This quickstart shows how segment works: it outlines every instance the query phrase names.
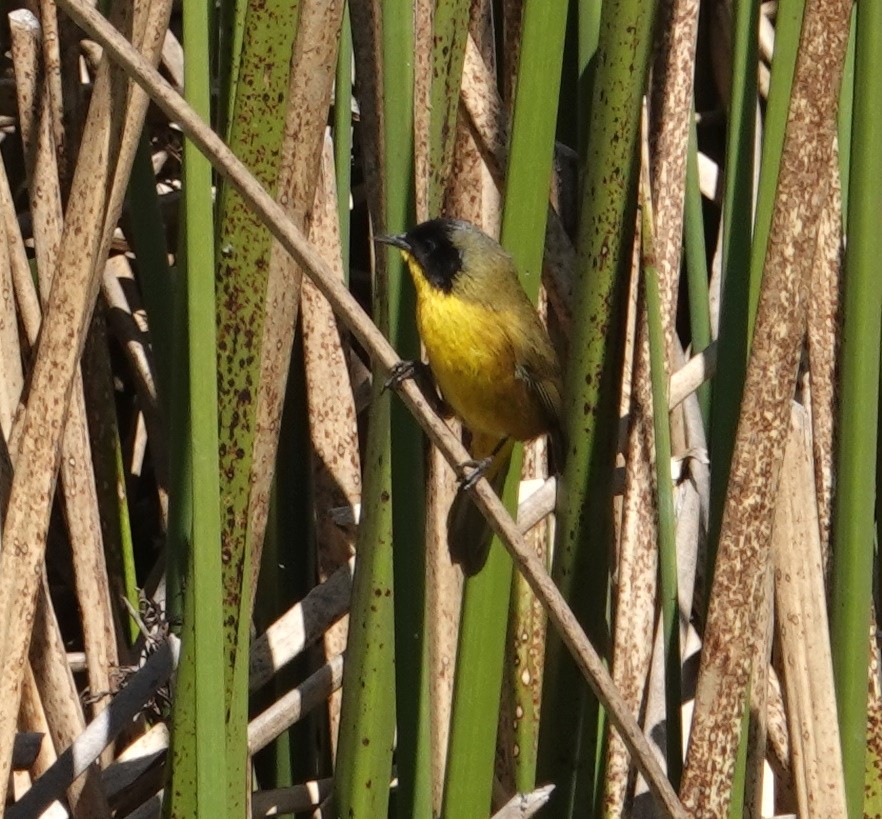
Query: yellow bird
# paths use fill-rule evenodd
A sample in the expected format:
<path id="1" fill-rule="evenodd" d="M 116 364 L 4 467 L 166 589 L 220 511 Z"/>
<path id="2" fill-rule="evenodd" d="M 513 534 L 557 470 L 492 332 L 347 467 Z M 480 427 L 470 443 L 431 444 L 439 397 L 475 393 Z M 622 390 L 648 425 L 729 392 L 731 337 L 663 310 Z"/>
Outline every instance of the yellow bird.
<path id="1" fill-rule="evenodd" d="M 562 383 L 559 360 L 536 310 L 520 284 L 512 257 L 495 241 L 469 222 L 450 219 L 435 219 L 420 224 L 406 234 L 376 238 L 381 242 L 398 248 L 407 263 L 417 294 L 417 325 L 434 379 L 442 396 L 472 434 L 471 453 L 479 473 L 470 477 L 467 486 L 483 474 L 500 493 L 514 440 L 527 441 L 549 432 L 558 460 L 562 455 L 561 417 Z M 448 544 L 453 561 L 461 564 L 467 577 L 479 572 L 486 561 L 492 532 L 476 506 L 460 491 L 448 515 Z M 413 373 L 413 367 L 404 367 L 393 374 L 392 383 Z"/>

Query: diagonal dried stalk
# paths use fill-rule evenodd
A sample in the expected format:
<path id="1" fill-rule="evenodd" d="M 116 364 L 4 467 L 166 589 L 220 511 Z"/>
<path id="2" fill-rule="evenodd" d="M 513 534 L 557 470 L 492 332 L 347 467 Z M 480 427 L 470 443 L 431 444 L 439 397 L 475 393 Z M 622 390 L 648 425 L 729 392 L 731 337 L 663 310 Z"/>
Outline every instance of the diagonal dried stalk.
<path id="1" fill-rule="evenodd" d="M 266 746 L 313 709 L 324 703 L 342 685 L 344 656 L 340 654 L 330 659 L 327 663 L 312 674 L 301 684 L 281 697 L 264 711 L 250 721 L 248 728 L 248 745 L 250 754 L 255 754 Z"/>
<path id="2" fill-rule="evenodd" d="M 30 776 L 35 779 L 39 777 L 54 764 L 57 758 L 56 750 L 50 734 L 49 727 L 34 677 L 33 671 L 29 665 L 25 671 L 20 709 L 20 729 L 24 731 L 34 731 L 40 733 L 43 737 L 38 754 L 29 769 Z"/>
<path id="3" fill-rule="evenodd" d="M 761 294 L 730 475 L 696 698 L 696 710 L 681 793 L 686 808 L 707 815 L 723 815 L 729 802 L 754 633 L 754 617 L 769 556 L 769 546 L 782 457 L 789 426 L 789 415 L 806 321 L 806 309 L 811 269 L 828 182 L 827 170 L 832 152 L 836 105 L 848 32 L 849 0 L 810 0 L 806 7 Z"/>
<path id="4" fill-rule="evenodd" d="M 0 387 L 0 436 L 7 440 L 11 430 L 15 410 L 24 385 L 24 381 L 21 363 L 21 352 L 18 337 L 13 285 L 9 255 L 6 250 L 6 241 L 0 253 L 0 368 L 4 374 L 3 383 Z"/>
<path id="5" fill-rule="evenodd" d="M 315 587 L 301 600 L 269 627 L 266 632 L 252 642 L 250 655 L 249 678 L 251 691 L 256 690 L 265 685 L 280 668 L 290 662 L 306 648 L 316 642 L 329 627 L 345 614 L 349 606 L 354 560 L 350 560 L 323 583 Z"/>
<path id="6" fill-rule="evenodd" d="M 774 620 L 773 609 L 773 583 L 772 568 L 770 563 L 761 582 L 761 593 L 756 620 L 756 636 L 754 641 L 751 671 L 749 708 L 750 712 L 747 741 L 744 805 L 743 809 L 746 819 L 762 819 L 763 778 L 768 734 L 768 704 L 770 666 Z"/>
<path id="7" fill-rule="evenodd" d="M 91 765 L 102 752 L 144 707 L 159 687 L 167 681 L 177 661 L 179 646 L 177 639 L 161 644 L 151 655 L 145 664 L 122 691 L 116 695 L 108 707 L 79 734 L 75 742 L 60 755 L 55 763 L 23 798 L 7 812 L 8 819 L 25 819 L 39 815 L 42 808 L 64 793 L 67 787 Z"/>
<path id="8" fill-rule="evenodd" d="M 169 729 L 165 723 L 160 722 L 154 725 L 125 747 L 116 757 L 115 762 L 102 772 L 102 782 L 109 799 L 118 811 L 116 801 L 123 796 L 128 796 L 139 779 L 165 754 L 169 744 Z"/>
<path id="9" fill-rule="evenodd" d="M 30 647 L 30 663 L 54 746 L 61 752 L 69 748 L 85 728 L 86 723 L 82 707 L 67 660 L 64 646 L 55 612 L 49 594 L 48 582 L 44 574 L 38 595 L 33 625 L 33 635 Z M 110 810 L 100 785 L 97 767 L 83 765 L 86 775 L 68 783 L 68 796 L 71 802 L 74 817 L 78 819 L 110 819 Z"/>
<path id="10" fill-rule="evenodd" d="M 62 80 L 62 60 L 60 50 L 60 37 L 56 6 L 51 0 L 41 0 L 38 4 L 41 25 L 44 33 L 41 42 L 46 70 L 47 104 L 46 110 L 52 130 L 52 137 L 60 159 L 61 177 L 69 179 L 74 160 L 76 154 L 69 142 L 64 127 L 64 98 Z"/>
<path id="11" fill-rule="evenodd" d="M 110 691 L 110 667 L 119 663 L 111 612 L 108 578 L 104 555 L 88 431 L 86 427 L 82 380 L 77 372 L 72 395 L 72 408 L 64 432 L 61 457 L 61 473 L 64 503 L 63 508 L 69 532 L 78 598 L 80 602 L 91 690 L 97 693 Z M 61 196 L 53 138 L 50 131 L 49 90 L 39 85 L 39 24 L 27 10 L 17 10 L 10 21 L 23 146 L 25 150 L 39 279 L 44 304 L 48 296 L 55 267 L 62 226 Z M 29 343 L 35 346 L 39 330 L 37 311 L 26 313 L 24 324 Z M 10 448 L 14 459 L 21 428 L 19 424 L 13 432 Z M 33 282 L 25 280 L 20 283 L 30 289 Z M 28 301 L 36 303 L 37 297 L 28 295 Z M 71 681 L 70 695 L 77 697 Z M 102 697 L 95 705 L 100 711 Z"/>
<path id="12" fill-rule="evenodd" d="M 387 373 L 401 360 L 344 286 L 336 278 L 278 205 L 232 153 L 170 86 L 100 14 L 79 0 L 61 0 L 62 7 L 111 54 L 150 95 L 157 104 L 211 160 L 220 173 L 233 185 L 285 248 L 310 276 L 341 318 L 382 369 Z M 685 816 L 683 808 L 651 754 L 646 740 L 622 701 L 599 657 L 539 559 L 526 544 L 517 527 L 484 479 L 471 490 L 475 501 L 509 549 L 517 565 L 548 612 L 550 620 L 560 632 L 578 667 L 609 711 L 610 718 L 622 733 L 639 769 L 666 810 L 674 817 Z M 459 464 L 468 459 L 466 450 L 431 408 L 417 386 L 407 380 L 398 388 L 402 399 L 450 463 Z"/>
<path id="13" fill-rule="evenodd" d="M 15 412 L 19 405 L 24 384 L 22 365 L 22 353 L 18 332 L 18 318 L 16 314 L 16 302 L 23 323 L 30 321 L 39 322 L 39 307 L 35 296 L 26 252 L 19 226 L 4 163 L 0 162 L 0 238 L 5 239 L 0 250 L 0 297 L 2 301 L 0 307 L 0 352 L 3 358 L 4 374 L 0 404 L 0 421 L 4 450 L 12 430 Z M 11 480 L 11 466 L 9 475 L 3 474 L 0 483 L 0 495 L 4 502 Z M 22 285 L 32 298 L 23 302 L 21 295 Z M 10 461 L 8 453 L 3 461 Z"/>

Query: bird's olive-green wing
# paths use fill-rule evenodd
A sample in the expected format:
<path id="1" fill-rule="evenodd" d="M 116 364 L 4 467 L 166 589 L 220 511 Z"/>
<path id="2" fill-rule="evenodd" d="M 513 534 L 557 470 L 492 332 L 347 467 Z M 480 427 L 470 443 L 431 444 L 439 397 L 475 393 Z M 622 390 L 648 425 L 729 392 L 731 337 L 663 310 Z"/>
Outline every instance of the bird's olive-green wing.
<path id="1" fill-rule="evenodd" d="M 549 422 L 549 427 L 560 426 L 562 397 L 558 380 L 553 377 L 548 377 L 541 375 L 535 370 L 530 368 L 528 364 L 517 364 L 515 372 L 517 377 L 525 382 L 531 391 L 538 399 Z"/>

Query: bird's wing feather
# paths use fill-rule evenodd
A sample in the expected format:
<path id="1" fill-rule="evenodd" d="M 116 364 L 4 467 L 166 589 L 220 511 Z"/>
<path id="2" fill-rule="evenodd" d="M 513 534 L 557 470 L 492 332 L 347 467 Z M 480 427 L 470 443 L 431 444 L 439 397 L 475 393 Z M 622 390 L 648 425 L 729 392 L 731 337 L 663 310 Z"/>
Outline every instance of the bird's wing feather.
<path id="1" fill-rule="evenodd" d="M 561 412 L 561 396 L 558 385 L 553 379 L 539 375 L 537 371 L 526 364 L 518 364 L 515 369 L 516 376 L 527 384 L 529 388 L 538 398 L 547 416 L 550 426 L 559 425 Z"/>

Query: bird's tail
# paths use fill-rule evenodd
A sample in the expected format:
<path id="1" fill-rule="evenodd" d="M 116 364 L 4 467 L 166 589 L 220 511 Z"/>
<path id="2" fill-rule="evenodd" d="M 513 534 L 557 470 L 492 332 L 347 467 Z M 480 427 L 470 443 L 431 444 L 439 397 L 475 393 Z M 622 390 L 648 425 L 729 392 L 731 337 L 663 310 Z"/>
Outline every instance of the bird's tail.
<path id="1" fill-rule="evenodd" d="M 452 562 L 460 564 L 465 575 L 470 577 L 478 573 L 486 563 L 493 533 L 491 528 L 467 491 L 460 490 L 455 497 L 447 517 L 448 535 L 448 547 Z M 508 470 L 514 442 L 509 439 L 500 446 L 500 440 L 475 434 L 472 441 L 471 453 L 475 461 L 493 455 L 493 459 L 483 476 L 490 482 L 496 494 L 501 495 Z"/>

